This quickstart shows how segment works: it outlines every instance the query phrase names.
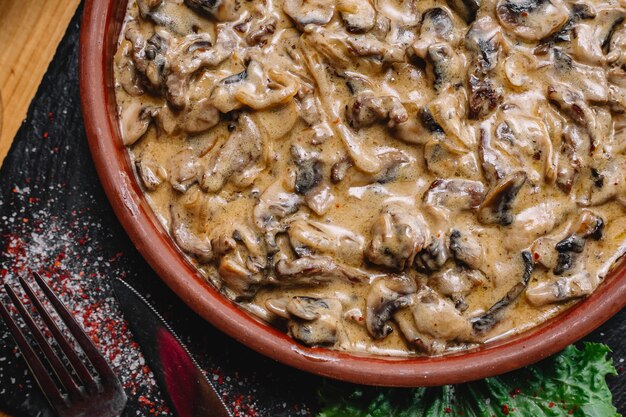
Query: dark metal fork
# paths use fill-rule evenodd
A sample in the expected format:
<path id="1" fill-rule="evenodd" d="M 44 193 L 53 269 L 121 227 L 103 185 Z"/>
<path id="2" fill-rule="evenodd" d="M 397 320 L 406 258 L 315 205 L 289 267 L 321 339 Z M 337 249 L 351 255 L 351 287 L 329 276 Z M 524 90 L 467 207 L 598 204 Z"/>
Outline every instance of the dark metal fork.
<path id="1" fill-rule="evenodd" d="M 38 354 L 16 322 L 11 316 L 5 304 L 0 299 L 0 314 L 8 326 L 34 377 L 48 401 L 59 417 L 120 417 L 127 400 L 125 393 L 119 381 L 102 355 L 52 290 L 37 273 L 33 273 L 36 282 L 73 337 L 81 348 L 95 373 L 84 363 L 61 330 L 31 286 L 23 278 L 19 277 L 20 284 L 52 334 L 52 338 L 63 352 L 71 367 L 66 366 L 15 292 L 8 284 L 4 285 L 7 293 L 29 329 L 39 348 L 53 372 L 49 372 Z"/>

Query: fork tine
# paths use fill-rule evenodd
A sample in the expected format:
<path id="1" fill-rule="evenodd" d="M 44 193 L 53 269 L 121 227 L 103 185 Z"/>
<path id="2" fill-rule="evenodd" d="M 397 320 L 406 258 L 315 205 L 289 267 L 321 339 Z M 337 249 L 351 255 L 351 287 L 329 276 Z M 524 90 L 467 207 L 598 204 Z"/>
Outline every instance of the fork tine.
<path id="1" fill-rule="evenodd" d="M 10 315 L 3 302 L 0 299 L 0 314 L 6 323 L 21 352 L 24 356 L 25 360 L 41 390 L 53 407 L 58 409 L 66 406 L 66 401 L 39 358 L 16 323 Z"/>
<path id="2" fill-rule="evenodd" d="M 63 351 L 82 382 L 89 393 L 94 393 L 98 390 L 96 381 L 61 331 L 54 319 L 53 320 L 48 311 L 43 305 L 41 301 L 32 288 L 22 277 L 18 277 L 20 283 L 23 288 L 48 327 L 59 345 Z"/>
<path id="3" fill-rule="evenodd" d="M 7 283 L 4 286 L 7 293 L 20 313 L 22 319 L 30 330 L 45 357 L 51 366 L 54 372 L 63 386 L 69 393 L 71 398 L 80 398 L 82 395 L 78 387 L 72 377 L 50 345 L 30 314 L 12 288 Z"/>
<path id="4" fill-rule="evenodd" d="M 96 370 L 102 379 L 117 381 L 117 378 L 104 358 L 97 349 L 91 340 L 84 331 L 78 324 L 64 305 L 53 292 L 46 282 L 44 281 L 38 273 L 33 272 L 33 276 L 44 293 L 77 341 Z"/>

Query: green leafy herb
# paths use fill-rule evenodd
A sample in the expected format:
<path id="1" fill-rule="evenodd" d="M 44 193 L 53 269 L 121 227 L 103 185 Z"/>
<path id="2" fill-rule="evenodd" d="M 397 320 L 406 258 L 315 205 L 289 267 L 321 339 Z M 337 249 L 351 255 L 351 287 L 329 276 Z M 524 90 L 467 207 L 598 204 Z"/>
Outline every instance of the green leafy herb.
<path id="1" fill-rule="evenodd" d="M 322 409 L 318 417 L 502 417 L 506 416 L 535 417 L 621 417 L 612 403 L 612 396 L 606 382 L 606 376 L 617 374 L 612 362 L 606 357 L 610 350 L 606 345 L 586 342 L 581 350 L 571 345 L 560 353 L 536 365 L 502 376 L 456 386 L 446 386 L 438 388 L 389 389 L 362 387 L 333 383 L 327 383 L 319 392 Z"/>

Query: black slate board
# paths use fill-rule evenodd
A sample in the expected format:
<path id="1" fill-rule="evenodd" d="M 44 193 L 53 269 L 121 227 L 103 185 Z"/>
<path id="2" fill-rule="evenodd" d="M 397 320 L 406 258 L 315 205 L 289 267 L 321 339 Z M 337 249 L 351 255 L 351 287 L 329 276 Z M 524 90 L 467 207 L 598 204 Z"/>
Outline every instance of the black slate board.
<path id="1" fill-rule="evenodd" d="M 153 302 L 172 324 L 237 414 L 241 416 L 314 416 L 316 409 L 315 392 L 323 379 L 285 367 L 253 352 L 220 333 L 193 313 L 169 291 L 136 251 L 115 218 L 96 175 L 86 141 L 80 107 L 78 80 L 78 44 L 82 7 L 80 7 L 60 45 L 0 172 L 0 281 L 13 283 L 18 274 L 26 276 L 31 269 L 43 273 L 70 306 L 122 376 L 129 398 L 126 416 L 170 415 L 150 377 L 117 309 L 108 281 L 113 277 L 122 276 Z M 16 350 L 4 324 L 0 322 L 0 409 L 18 416 L 47 416 L 52 415 Z M 620 375 L 609 380 L 619 412 L 626 414 L 626 362 L 626 310 L 624 310 L 587 339 L 606 343 L 611 347 Z"/>

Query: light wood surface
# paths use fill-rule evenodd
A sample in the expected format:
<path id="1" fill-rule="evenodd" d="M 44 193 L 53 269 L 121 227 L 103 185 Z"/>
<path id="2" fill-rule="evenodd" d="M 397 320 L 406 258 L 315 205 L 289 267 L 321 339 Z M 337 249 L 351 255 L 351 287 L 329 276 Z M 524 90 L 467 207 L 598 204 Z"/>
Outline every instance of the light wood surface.
<path id="1" fill-rule="evenodd" d="M 31 101 L 66 29 L 81 0 L 0 0 L 0 93 L 4 106 L 0 136 L 0 167 L 8 151 L 15 135 L 25 116 Z"/>
<path id="2" fill-rule="evenodd" d="M 0 121 L 2 126 L 0 132 L 0 167 L 24 118 L 33 97 L 64 33 L 81 0 L 0 0 L 0 94 L 3 106 L 0 106 Z M 10 417 L 1 411 L 0 417 Z"/>

